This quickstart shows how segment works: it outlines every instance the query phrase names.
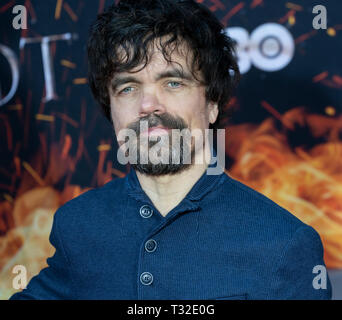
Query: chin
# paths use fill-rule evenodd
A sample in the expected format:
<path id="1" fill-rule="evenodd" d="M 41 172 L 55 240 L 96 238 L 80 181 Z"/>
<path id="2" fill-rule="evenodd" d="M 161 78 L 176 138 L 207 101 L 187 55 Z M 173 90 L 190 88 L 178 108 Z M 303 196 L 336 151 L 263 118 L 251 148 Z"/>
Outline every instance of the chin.
<path id="1" fill-rule="evenodd" d="M 146 164 L 134 164 L 130 165 L 137 171 L 143 174 L 154 176 L 171 175 L 183 172 L 184 171 L 189 168 L 190 168 L 191 164 L 169 164 L 159 163 L 157 164 L 150 163 Z"/>

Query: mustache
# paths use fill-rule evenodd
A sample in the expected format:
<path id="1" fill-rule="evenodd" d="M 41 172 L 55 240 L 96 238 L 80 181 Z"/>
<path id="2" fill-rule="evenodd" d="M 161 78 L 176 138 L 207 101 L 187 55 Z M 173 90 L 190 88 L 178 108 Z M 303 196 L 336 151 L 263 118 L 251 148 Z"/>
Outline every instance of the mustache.
<path id="1" fill-rule="evenodd" d="M 135 131 L 137 135 L 140 135 L 140 122 L 142 121 L 146 121 L 149 129 L 150 128 L 160 126 L 164 127 L 168 129 L 177 129 L 181 130 L 189 128 L 184 119 L 178 116 L 172 116 L 172 115 L 168 113 L 164 113 L 160 115 L 154 114 L 143 117 L 142 117 L 138 120 L 128 125 L 127 129 L 131 129 Z"/>

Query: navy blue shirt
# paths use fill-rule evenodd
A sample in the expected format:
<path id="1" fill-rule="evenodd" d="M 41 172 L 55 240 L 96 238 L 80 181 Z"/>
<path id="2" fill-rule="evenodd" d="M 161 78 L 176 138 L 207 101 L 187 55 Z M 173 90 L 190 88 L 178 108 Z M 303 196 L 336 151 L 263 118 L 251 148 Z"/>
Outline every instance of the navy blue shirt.
<path id="1" fill-rule="evenodd" d="M 331 299 L 331 286 L 328 276 L 326 288 L 315 289 L 313 283 L 316 276 L 312 269 L 317 265 L 324 265 L 322 244 L 318 233 L 286 210 L 261 194 L 224 173 L 217 175 L 203 174 L 183 200 L 164 217 L 158 211 L 140 186 L 135 171 L 131 169 L 127 177 L 114 179 L 100 188 L 91 190 L 68 202 L 56 211 L 50 236 L 50 242 L 56 249 L 55 255 L 47 259 L 48 266 L 30 281 L 26 289 L 13 295 L 10 299 Z"/>

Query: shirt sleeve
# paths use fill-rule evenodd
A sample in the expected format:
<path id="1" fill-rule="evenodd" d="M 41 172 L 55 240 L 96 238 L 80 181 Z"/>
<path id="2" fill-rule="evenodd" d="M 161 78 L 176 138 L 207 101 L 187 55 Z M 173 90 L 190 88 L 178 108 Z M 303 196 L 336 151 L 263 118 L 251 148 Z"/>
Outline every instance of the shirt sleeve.
<path id="1" fill-rule="evenodd" d="M 330 300 L 332 295 L 332 290 L 330 281 L 326 267 L 323 258 L 323 247 L 319 234 L 311 227 L 307 225 L 299 228 L 286 246 L 275 267 L 268 299 L 275 299 L 308 300 Z"/>
<path id="2" fill-rule="evenodd" d="M 53 256 L 47 259 L 48 266 L 40 271 L 40 273 L 32 278 L 25 289 L 20 292 L 16 293 L 9 298 L 9 300 L 43 300 L 72 299 L 71 292 L 72 294 L 72 281 L 69 268 L 70 265 L 68 260 L 61 240 L 59 235 L 58 224 L 60 209 L 55 212 L 52 228 L 49 238 L 50 243 L 54 246 L 56 250 Z"/>

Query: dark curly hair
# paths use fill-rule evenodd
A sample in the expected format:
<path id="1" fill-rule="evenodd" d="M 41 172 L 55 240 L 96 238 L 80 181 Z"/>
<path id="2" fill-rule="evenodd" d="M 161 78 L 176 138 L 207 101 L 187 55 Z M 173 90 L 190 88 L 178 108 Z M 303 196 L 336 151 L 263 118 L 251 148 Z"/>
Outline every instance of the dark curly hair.
<path id="1" fill-rule="evenodd" d="M 150 57 L 149 46 L 156 40 L 168 35 L 168 40 L 160 44 L 160 49 L 166 61 L 170 61 L 172 50 L 177 49 L 181 43 L 185 42 L 192 53 L 191 74 L 198 80 L 195 75 L 196 70 L 200 71 L 206 88 L 206 100 L 218 103 L 219 114 L 218 119 L 212 127 L 217 127 L 224 108 L 229 102 L 234 88 L 240 78 L 240 74 L 235 56 L 233 40 L 226 35 L 224 27 L 207 7 L 193 0 L 121 0 L 118 4 L 114 4 L 98 16 L 90 28 L 89 37 L 87 46 L 88 54 L 88 76 L 89 84 L 95 98 L 99 102 L 106 117 L 112 122 L 108 86 L 110 80 L 116 72 L 127 72 L 143 63 L 142 69 L 148 64 Z M 231 117 L 230 108 L 225 116 Z M 118 54 L 119 50 L 125 55 Z"/>

